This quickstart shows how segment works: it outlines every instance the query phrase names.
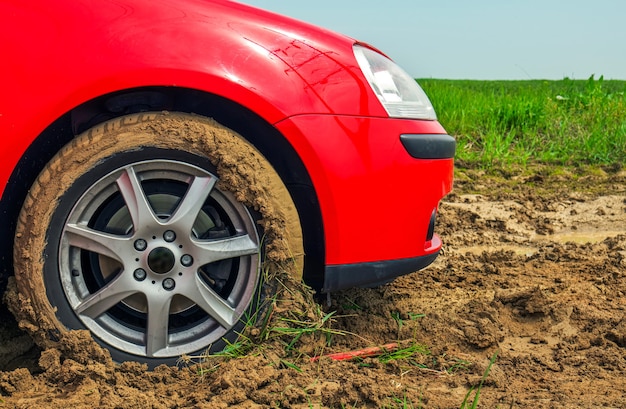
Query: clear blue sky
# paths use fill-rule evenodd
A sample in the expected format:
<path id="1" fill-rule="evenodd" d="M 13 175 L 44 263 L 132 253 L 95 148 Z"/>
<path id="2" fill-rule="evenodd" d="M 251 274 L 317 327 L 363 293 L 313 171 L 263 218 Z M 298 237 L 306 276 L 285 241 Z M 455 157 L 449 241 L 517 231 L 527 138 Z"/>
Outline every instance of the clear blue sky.
<path id="1" fill-rule="evenodd" d="M 604 75 L 605 79 L 626 79 L 626 0 L 565 1 L 553 0 L 326 0 L 238 0 L 244 3 L 267 9 L 334 30 L 369 43 L 385 52 L 414 77 L 461 79 L 560 79 L 565 78 L 585 79 L 592 75 Z"/>

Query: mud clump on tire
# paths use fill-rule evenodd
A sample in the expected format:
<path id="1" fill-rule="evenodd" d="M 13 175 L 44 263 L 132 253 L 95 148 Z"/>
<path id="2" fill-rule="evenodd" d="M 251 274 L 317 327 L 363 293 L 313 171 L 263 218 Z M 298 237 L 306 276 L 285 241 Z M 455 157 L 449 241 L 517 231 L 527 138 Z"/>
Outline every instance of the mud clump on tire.
<path id="1" fill-rule="evenodd" d="M 158 135 L 166 135 L 170 138 L 188 141 L 202 155 L 206 156 L 216 167 L 220 179 L 217 186 L 233 193 L 237 200 L 259 212 L 262 216 L 261 223 L 266 236 L 266 262 L 274 264 L 272 270 L 287 271 L 290 275 L 301 274 L 303 254 L 301 233 L 297 214 L 293 203 L 276 172 L 269 167 L 266 159 L 239 135 L 213 121 L 206 118 L 176 114 L 177 115 L 164 115 L 161 121 L 145 125 Z"/>

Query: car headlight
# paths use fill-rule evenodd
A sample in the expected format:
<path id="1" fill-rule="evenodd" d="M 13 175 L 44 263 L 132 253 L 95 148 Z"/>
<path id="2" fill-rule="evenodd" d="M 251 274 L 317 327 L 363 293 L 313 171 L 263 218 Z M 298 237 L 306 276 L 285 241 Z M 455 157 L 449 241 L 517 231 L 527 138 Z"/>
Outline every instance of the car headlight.
<path id="1" fill-rule="evenodd" d="M 430 101 L 422 89 L 413 78 L 408 75 L 405 71 L 392 61 L 375 51 L 359 45 L 354 45 L 353 49 L 357 61 L 365 77 L 390 117 L 430 120 L 436 120 L 436 114 Z"/>

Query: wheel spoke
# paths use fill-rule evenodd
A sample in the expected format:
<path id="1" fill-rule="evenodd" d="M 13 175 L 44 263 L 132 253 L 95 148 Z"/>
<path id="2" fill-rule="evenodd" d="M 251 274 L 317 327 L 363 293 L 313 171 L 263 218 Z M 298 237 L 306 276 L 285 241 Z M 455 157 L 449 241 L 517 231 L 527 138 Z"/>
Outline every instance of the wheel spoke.
<path id="1" fill-rule="evenodd" d="M 127 279 L 128 275 L 123 272 L 113 280 L 96 292 L 85 299 L 74 310 L 79 314 L 84 315 L 94 319 L 107 311 L 112 307 L 123 300 L 140 291 L 133 286 L 135 282 L 131 279 Z"/>
<path id="2" fill-rule="evenodd" d="M 146 355 L 153 358 L 159 350 L 165 349 L 168 345 L 168 330 L 171 296 L 164 297 L 156 296 L 148 296 L 147 303 L 148 314 L 146 333 Z"/>
<path id="3" fill-rule="evenodd" d="M 124 255 L 125 251 L 129 246 L 130 239 L 125 237 L 110 234 L 94 230 L 88 227 L 76 224 L 66 224 L 64 233 L 68 240 L 70 245 L 76 247 L 103 255 L 111 258 L 123 263 Z"/>
<path id="4" fill-rule="evenodd" d="M 217 261 L 232 258 L 255 254 L 259 251 L 257 244 L 247 234 L 226 238 L 226 239 L 194 241 L 196 247 L 197 255 L 196 260 L 198 265 L 205 265 Z"/>
<path id="5" fill-rule="evenodd" d="M 218 322 L 222 326 L 227 329 L 229 329 L 236 323 L 235 310 L 230 305 L 209 287 L 196 275 L 195 283 L 187 288 L 187 290 L 184 295 L 192 301 L 197 304 L 197 306 L 203 310 Z"/>
<path id="6" fill-rule="evenodd" d="M 155 214 L 144 192 L 138 177 L 133 167 L 127 167 L 116 181 L 118 188 L 124 199 L 132 220 L 135 232 L 150 225 L 159 224 L 159 219 Z"/>
<path id="7" fill-rule="evenodd" d="M 171 226 L 176 225 L 182 230 L 187 231 L 191 230 L 200 211 L 216 182 L 216 178 L 212 177 L 204 177 L 196 176 L 193 180 L 181 202 L 175 211 L 168 220 L 166 224 Z"/>

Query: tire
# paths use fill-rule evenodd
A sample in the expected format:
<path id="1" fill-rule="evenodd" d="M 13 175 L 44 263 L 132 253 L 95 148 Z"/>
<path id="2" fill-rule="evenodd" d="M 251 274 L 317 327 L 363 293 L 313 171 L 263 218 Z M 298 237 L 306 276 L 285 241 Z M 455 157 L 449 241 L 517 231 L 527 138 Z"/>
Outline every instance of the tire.
<path id="1" fill-rule="evenodd" d="M 18 293 L 23 305 L 11 309 L 41 347 L 53 346 L 61 333 L 69 329 L 87 329 L 99 343 L 109 350 L 114 360 L 120 362 L 131 360 L 147 363 L 151 367 L 161 364 L 175 364 L 180 356 L 219 351 L 236 339 L 250 318 L 257 315 L 263 285 L 262 272 L 278 273 L 285 271 L 299 279 L 302 275 L 302 237 L 297 212 L 287 190 L 267 160 L 240 136 L 207 118 L 185 114 L 146 113 L 121 117 L 101 124 L 82 134 L 61 150 L 44 169 L 32 187 L 19 216 L 14 249 L 14 262 Z"/>

